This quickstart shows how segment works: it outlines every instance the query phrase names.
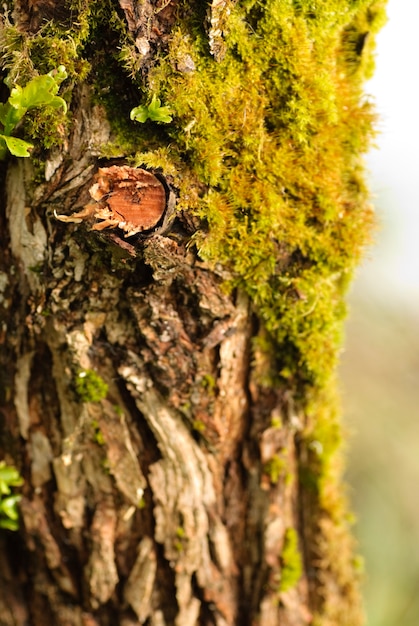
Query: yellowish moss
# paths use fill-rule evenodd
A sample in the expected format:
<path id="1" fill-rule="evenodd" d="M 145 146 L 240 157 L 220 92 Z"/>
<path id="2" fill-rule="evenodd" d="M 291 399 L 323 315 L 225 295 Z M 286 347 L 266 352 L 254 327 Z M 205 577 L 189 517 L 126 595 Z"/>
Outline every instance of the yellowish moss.
<path id="1" fill-rule="evenodd" d="M 199 420 L 194 420 L 192 424 L 192 429 L 200 433 L 204 433 L 206 429 L 205 423 L 203 421 Z"/>
<path id="2" fill-rule="evenodd" d="M 225 263 L 234 271 L 233 285 L 245 289 L 252 298 L 278 351 L 277 373 L 300 390 L 325 384 L 336 363 L 337 349 L 341 341 L 341 321 L 346 312 L 341 298 L 353 269 L 369 239 L 372 220 L 360 154 L 367 149 L 372 135 L 373 111 L 361 97 L 362 71 L 354 72 L 355 54 L 349 53 L 351 43 L 356 47 L 355 39 L 348 36 L 348 28 L 358 32 L 373 9 L 379 15 L 383 2 L 319 2 L 314 13 L 311 2 L 288 2 L 268 0 L 262 6 L 254 1 L 237 4 L 227 20 L 225 58 L 217 63 L 205 51 L 201 32 L 194 38 L 180 25 L 173 33 L 168 54 L 151 72 L 149 82 L 175 112 L 175 123 L 169 129 L 179 154 L 191 164 L 196 175 L 208 188 L 198 202 L 198 213 L 209 227 L 195 238 L 201 255 L 208 261 Z M 192 59 L 197 71 L 180 72 L 175 68 L 180 52 Z M 366 54 L 359 55 L 358 68 Z"/>
<path id="3" fill-rule="evenodd" d="M 282 450 L 280 454 L 274 454 L 269 461 L 265 464 L 264 468 L 264 472 L 269 476 L 271 483 L 275 485 L 282 478 L 286 476 L 287 463 L 285 453 L 286 455 L 286 450 Z"/>
<path id="4" fill-rule="evenodd" d="M 99 402 L 106 397 L 108 390 L 108 385 L 94 370 L 83 370 L 77 373 L 75 381 L 75 388 L 77 395 L 82 402 Z"/>
<path id="5" fill-rule="evenodd" d="M 281 578 L 279 588 L 279 592 L 284 592 L 294 587 L 298 582 L 302 573 L 302 559 L 298 544 L 298 534 L 294 528 L 287 528 L 285 535 L 284 544 L 281 555 L 281 562 L 282 566 L 281 571 Z"/>
<path id="6" fill-rule="evenodd" d="M 342 480 L 344 466 L 342 454 L 343 436 L 340 421 L 340 406 L 334 378 L 330 377 L 327 385 L 319 392 L 313 393 L 307 404 L 307 427 L 301 440 L 300 459 L 300 486 L 307 493 L 306 504 L 312 508 L 311 515 L 317 519 L 317 528 L 312 529 L 309 548 L 316 556 L 316 566 L 320 573 L 318 580 L 318 594 L 325 599 L 313 617 L 313 623 L 317 626 L 333 626 L 338 623 L 344 626 L 352 626 L 364 623 L 362 604 L 359 598 L 359 590 L 356 582 L 362 572 L 359 566 L 359 558 L 356 554 L 356 544 L 351 532 L 354 521 L 353 516 L 348 513 L 347 495 Z M 343 604 L 335 593 L 330 593 L 330 581 L 334 581 L 345 594 L 346 600 Z"/>

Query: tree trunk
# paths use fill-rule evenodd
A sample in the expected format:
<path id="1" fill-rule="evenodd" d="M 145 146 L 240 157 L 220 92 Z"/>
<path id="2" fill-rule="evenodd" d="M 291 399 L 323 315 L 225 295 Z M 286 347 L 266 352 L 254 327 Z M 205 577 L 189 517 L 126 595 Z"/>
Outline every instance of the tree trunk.
<path id="1" fill-rule="evenodd" d="M 3 73 L 13 86 L 65 64 L 69 77 L 60 90 L 72 113 L 43 108 L 32 111 L 17 131 L 36 145 L 30 159 L 9 158 L 2 166 L 1 247 L 0 457 L 23 475 L 20 531 L 0 531 L 0 625 L 114 626 L 340 625 L 357 626 L 362 620 L 354 555 L 340 475 L 340 432 L 333 389 L 333 373 L 339 342 L 344 286 L 367 238 L 370 215 L 358 159 L 370 132 L 371 112 L 361 100 L 360 83 L 369 56 L 358 42 L 380 11 L 377 2 L 337 2 L 333 15 L 322 7 L 316 16 L 304 3 L 234 1 L 202 2 L 109 0 L 59 3 L 14 1 L 2 18 Z M 172 123 L 130 121 L 129 112 L 142 101 L 149 112 L 153 94 L 171 109 Z M 152 180 L 133 167 L 153 173 L 153 186 L 162 191 L 163 206 L 149 223 L 143 217 Z"/>

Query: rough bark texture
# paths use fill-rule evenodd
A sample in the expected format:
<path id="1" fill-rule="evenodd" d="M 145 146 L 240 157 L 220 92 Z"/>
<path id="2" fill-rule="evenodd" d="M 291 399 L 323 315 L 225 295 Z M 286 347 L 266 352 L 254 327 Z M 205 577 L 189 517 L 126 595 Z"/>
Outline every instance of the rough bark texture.
<path id="1" fill-rule="evenodd" d="M 360 614 L 351 543 L 341 523 L 322 510 L 317 493 L 301 479 L 305 471 L 316 472 L 302 434 L 308 423 L 303 403 L 295 403 L 293 385 L 267 385 L 260 374 L 265 356 L 252 342 L 264 325 L 245 289 L 226 290 L 229 268 L 202 260 L 190 239 L 203 224 L 184 209 L 174 219 L 172 232 L 125 240 L 122 233 L 92 232 L 87 225 L 61 224 L 53 214 L 74 214 L 90 202 L 89 189 L 99 167 L 126 164 L 124 158 L 106 160 L 99 148 L 114 139 L 104 108 L 93 97 L 92 79 L 72 86 L 70 128 L 61 145 L 44 154 L 41 177 L 30 160 L 11 160 L 2 166 L 0 281 L 1 290 L 0 365 L 1 390 L 0 457 L 19 468 L 24 480 L 20 531 L 0 533 L 0 626 L 104 626 L 145 624 L 149 626 L 285 626 L 359 624 Z M 165 45 L 181 3 L 174 2 L 120 2 L 118 10 L 137 51 L 137 71 L 144 74 Z M 72 25 L 74 3 L 58 7 L 54 2 L 14 2 L 13 18 L 23 35 L 38 33 L 46 20 Z M 235 2 L 212 2 L 209 15 L 191 2 L 189 11 L 205 22 L 211 52 L 217 63 L 224 57 L 223 23 Z M 196 69 L 187 54 L 178 61 L 185 73 Z M 335 550 L 348 569 L 338 571 L 332 558 Z M 109 387 L 105 397 L 100 392 L 104 380 Z"/>
<path id="2" fill-rule="evenodd" d="M 294 477 L 296 420 L 288 420 L 284 428 L 266 428 L 274 412 L 286 416 L 287 400 L 271 390 L 267 396 L 251 381 L 250 342 L 255 325 L 246 295 L 225 295 L 221 288 L 222 279 L 178 242 L 157 235 L 136 248 L 138 256 L 120 260 L 112 270 L 104 270 L 103 259 L 110 255 L 105 246 L 93 252 L 83 235 L 75 240 L 62 226 L 41 221 L 39 204 L 25 193 L 31 165 L 21 161 L 8 167 L 6 190 L 14 273 L 10 274 L 4 303 L 10 312 L 4 354 L 4 387 L 9 393 L 2 431 L 2 450 L 23 468 L 26 485 L 22 505 L 21 555 L 16 559 L 15 537 L 10 552 L 4 547 L 3 558 L 17 568 L 22 587 L 11 580 L 12 590 L 2 585 L 3 603 L 12 595 L 17 606 L 26 594 L 21 621 L 2 619 L 2 623 L 46 623 L 63 624 L 95 623 L 220 624 L 249 623 L 250 616 L 260 613 L 260 623 L 302 624 L 309 620 L 307 579 L 283 597 L 288 603 L 278 607 L 281 550 L 286 529 L 298 527 L 298 481 L 271 483 L 262 468 L 279 451 L 285 450 L 287 471 Z M 106 400 L 81 403 L 74 386 L 80 371 L 93 370 L 110 385 Z M 91 176 L 89 169 L 64 172 L 57 189 L 66 189 L 66 181 Z M 51 193 L 41 190 L 42 213 L 69 197 L 58 190 L 47 205 L 44 200 Z"/>
<path id="3" fill-rule="evenodd" d="M 2 623 L 46 623 L 62 624 L 101 623 L 200 624 L 244 624 L 260 611 L 260 623 L 308 623 L 308 587 L 306 579 L 284 597 L 289 605 L 278 606 L 280 555 L 286 529 L 298 527 L 298 480 L 271 485 L 262 468 L 278 451 L 286 450 L 287 471 L 295 476 L 295 420 L 280 429 L 266 429 L 273 411 L 285 416 L 288 403 L 275 391 L 265 396 L 250 377 L 250 340 L 255 327 L 248 300 L 243 294 L 225 295 L 221 288 L 222 279 L 178 242 L 157 235 L 136 248 L 139 257 L 124 259 L 111 271 L 104 270 L 103 257 L 110 255 L 105 246 L 94 253 L 82 236 L 77 241 L 56 223 L 51 228 L 39 218 L 40 205 L 25 193 L 31 165 L 21 161 L 8 167 L 6 190 L 14 273 L 9 277 L 5 303 L 10 313 L 4 357 L 4 385 L 9 395 L 2 431 L 2 450 L 23 465 L 26 484 L 22 505 L 21 555 L 16 559 L 16 539 L 10 552 L 4 547 L 3 558 L 17 568 L 22 587 L 9 580 L 13 590 L 2 585 L 3 603 L 12 595 L 17 606 L 26 593 L 21 620 L 2 617 Z M 107 397 L 99 403 L 80 403 L 73 384 L 79 372 L 93 370 L 110 385 Z M 90 178 L 90 166 L 81 172 L 68 169 L 48 204 L 49 190 L 41 193 L 42 213 L 69 197 L 60 191 L 75 176 Z"/>

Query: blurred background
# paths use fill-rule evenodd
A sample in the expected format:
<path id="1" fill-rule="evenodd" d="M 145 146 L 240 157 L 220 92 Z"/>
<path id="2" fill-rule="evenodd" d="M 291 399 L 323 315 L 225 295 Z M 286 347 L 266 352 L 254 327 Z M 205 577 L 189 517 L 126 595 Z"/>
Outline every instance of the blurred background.
<path id="1" fill-rule="evenodd" d="M 369 626 L 419 626 L 419 155 L 419 86 L 417 66 L 419 59 L 419 4 L 418 0 L 388 0 L 388 22 L 377 38 L 375 77 L 366 85 L 366 92 L 372 96 L 380 116 L 377 149 L 367 156 L 367 163 L 379 225 L 375 245 L 368 253 L 350 294 L 345 346 L 340 369 L 345 429 L 350 433 L 347 476 L 353 508 L 357 517 L 356 533 L 365 562 L 364 597 Z"/>

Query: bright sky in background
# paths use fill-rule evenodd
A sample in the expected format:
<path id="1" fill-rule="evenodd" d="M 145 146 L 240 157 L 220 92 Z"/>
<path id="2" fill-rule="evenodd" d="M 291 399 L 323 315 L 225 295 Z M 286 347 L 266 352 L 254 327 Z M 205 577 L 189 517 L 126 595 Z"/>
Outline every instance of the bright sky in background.
<path id="1" fill-rule="evenodd" d="M 419 311 L 419 77 L 417 68 L 419 60 L 419 39 L 418 34 L 419 12 L 419 0 L 389 0 L 387 11 L 389 21 L 377 37 L 376 71 L 373 78 L 366 86 L 366 93 L 373 95 L 380 118 L 379 127 L 381 134 L 377 139 L 379 150 L 374 150 L 366 159 L 371 175 L 370 187 L 375 195 L 374 200 L 380 224 L 376 246 L 369 251 L 368 257 L 359 273 L 359 288 L 366 287 L 375 295 L 388 297 L 391 293 L 396 301 L 409 303 Z"/>

